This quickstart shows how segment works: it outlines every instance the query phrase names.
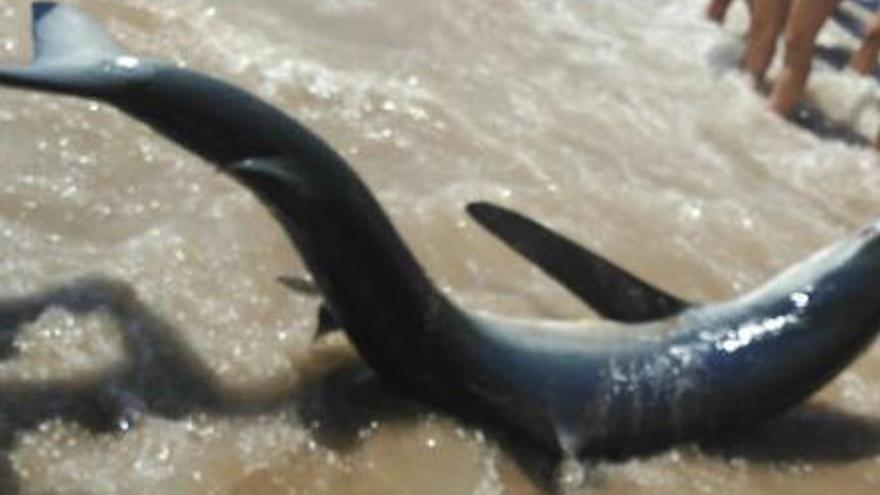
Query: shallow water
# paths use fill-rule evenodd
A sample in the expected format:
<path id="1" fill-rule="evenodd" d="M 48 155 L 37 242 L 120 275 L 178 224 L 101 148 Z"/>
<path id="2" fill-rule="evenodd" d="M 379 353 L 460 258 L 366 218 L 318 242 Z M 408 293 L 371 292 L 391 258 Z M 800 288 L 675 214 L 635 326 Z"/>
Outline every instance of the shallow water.
<path id="1" fill-rule="evenodd" d="M 701 20 L 702 0 L 641 1 L 512 0 L 508 1 L 295 0 L 214 1 L 129 0 L 81 2 L 134 52 L 169 58 L 231 79 L 288 110 L 333 143 L 365 178 L 432 275 L 463 304 L 512 315 L 570 319 L 588 314 L 573 298 L 477 228 L 462 210 L 469 200 L 493 200 L 542 220 L 666 289 L 698 301 L 734 296 L 880 213 L 880 160 L 874 152 L 818 137 L 766 113 L 764 100 L 731 68 L 746 18 L 740 5 L 724 31 Z M 407 402 L 370 380 L 341 338 L 310 346 L 318 300 L 285 291 L 274 278 L 305 272 L 275 223 L 250 195 L 187 154 L 105 105 L 6 90 L 0 92 L 0 295 L 50 307 L 30 318 L 2 313 L 3 322 L 19 321 L 13 355 L 0 362 L 0 397 L 17 405 L 22 417 L 0 419 L 13 433 L 0 450 L 0 493 L 43 494 L 530 494 L 542 492 L 531 465 L 484 433 Z M 584 484 L 565 493 L 841 493 L 874 495 L 880 488 L 880 349 L 876 346 L 808 404 L 736 440 L 705 447 L 682 446 L 647 458 L 590 465 Z M 880 121 L 876 82 L 819 66 L 809 96 L 831 115 L 870 135 Z M 119 425 L 124 433 L 95 433 L 70 410 L 84 399 L 103 401 L 81 390 L 102 390 L 141 411 Z M 0 45 L 5 60 L 24 62 L 29 54 L 27 2 L 0 0 Z M 833 27 L 823 32 L 822 43 L 852 45 L 843 32 Z M 40 415 L 51 396 L 61 413 Z"/>

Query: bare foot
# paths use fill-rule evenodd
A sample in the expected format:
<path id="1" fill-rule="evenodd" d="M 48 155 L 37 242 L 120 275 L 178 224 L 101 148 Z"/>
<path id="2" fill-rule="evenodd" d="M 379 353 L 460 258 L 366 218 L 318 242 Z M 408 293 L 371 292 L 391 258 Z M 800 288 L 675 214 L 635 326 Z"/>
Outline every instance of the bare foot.
<path id="1" fill-rule="evenodd" d="M 863 42 L 857 51 L 853 53 L 849 64 L 852 69 L 861 74 L 868 74 L 872 73 L 876 70 L 877 66 L 878 53 L 880 53 L 880 13 L 872 18 L 865 31 Z"/>

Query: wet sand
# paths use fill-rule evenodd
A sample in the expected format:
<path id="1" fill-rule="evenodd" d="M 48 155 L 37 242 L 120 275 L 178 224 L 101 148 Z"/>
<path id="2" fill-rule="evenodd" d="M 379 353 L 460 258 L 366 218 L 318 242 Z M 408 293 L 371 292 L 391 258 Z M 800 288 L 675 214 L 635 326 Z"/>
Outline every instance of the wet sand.
<path id="1" fill-rule="evenodd" d="M 371 0 L 215 2 L 126 0 L 78 2 L 111 28 L 132 52 L 167 58 L 231 79 L 292 113 L 331 142 L 367 181 L 430 273 L 463 305 L 518 316 L 581 318 L 590 311 L 470 222 L 463 209 L 470 200 L 493 200 L 541 220 L 660 286 L 694 301 L 708 301 L 740 293 L 879 214 L 880 159 L 875 153 L 793 127 L 765 111 L 765 101 L 730 66 L 746 19 L 740 5 L 723 31 L 701 19 L 703 1 L 492 1 L 378 2 Z M 286 290 L 274 281 L 280 275 L 304 275 L 303 266 L 275 223 L 250 195 L 205 165 L 109 107 L 77 100 L 5 90 L 0 92 L 0 321 L 5 322 L 0 343 L 0 399 L 15 406 L 1 419 L 0 494 L 538 494 L 545 464 L 488 434 L 396 396 L 370 377 L 341 337 L 311 346 L 318 300 Z M 755 430 L 705 446 L 684 445 L 646 458 L 591 464 L 586 484 L 565 493 L 874 494 L 880 485 L 880 349 L 876 346 L 808 404 Z M 871 134 L 880 122 L 876 82 L 821 66 L 816 71 L 809 99 L 859 132 Z M 4 60 L 23 63 L 30 55 L 28 3 L 0 0 L 0 48 Z M 101 431 L 120 404 L 131 410 L 114 432 Z M 821 43 L 851 45 L 845 33 L 829 28 Z"/>

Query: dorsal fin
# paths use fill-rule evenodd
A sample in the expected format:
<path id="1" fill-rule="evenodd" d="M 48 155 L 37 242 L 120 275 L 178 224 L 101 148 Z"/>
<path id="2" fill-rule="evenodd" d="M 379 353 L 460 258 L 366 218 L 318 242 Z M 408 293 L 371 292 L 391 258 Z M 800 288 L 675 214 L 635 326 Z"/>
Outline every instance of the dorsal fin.
<path id="1" fill-rule="evenodd" d="M 73 7 L 52 2 L 35 2 L 32 7 L 33 23 L 33 39 L 34 47 L 33 64 L 38 65 L 57 63 L 65 63 L 73 59 L 89 58 L 93 59 L 119 56 L 125 53 L 101 26 L 79 10 Z"/>
<path id="2" fill-rule="evenodd" d="M 520 214 L 489 203 L 477 202 L 467 205 L 467 212 L 484 227 L 565 287 L 601 315 L 608 318 L 624 322 L 642 322 L 672 316 L 691 305 L 685 301 L 660 290 L 585 248 Z"/>

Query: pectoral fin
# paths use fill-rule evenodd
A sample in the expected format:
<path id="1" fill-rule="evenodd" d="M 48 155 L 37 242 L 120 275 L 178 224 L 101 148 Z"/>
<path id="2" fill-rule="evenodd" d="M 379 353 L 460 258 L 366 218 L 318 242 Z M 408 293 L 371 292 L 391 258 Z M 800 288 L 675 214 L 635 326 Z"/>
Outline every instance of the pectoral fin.
<path id="1" fill-rule="evenodd" d="M 604 317 L 624 322 L 641 322 L 664 318 L 678 313 L 690 306 L 686 301 L 660 290 L 596 254 L 520 214 L 489 203 L 479 202 L 467 205 L 467 212 L 483 226 L 513 249 L 533 263 Z"/>
<path id="2" fill-rule="evenodd" d="M 321 294 L 320 288 L 313 282 L 304 277 L 294 276 L 283 276 L 277 278 L 277 281 L 292 291 L 305 295 L 312 296 L 320 296 Z"/>

